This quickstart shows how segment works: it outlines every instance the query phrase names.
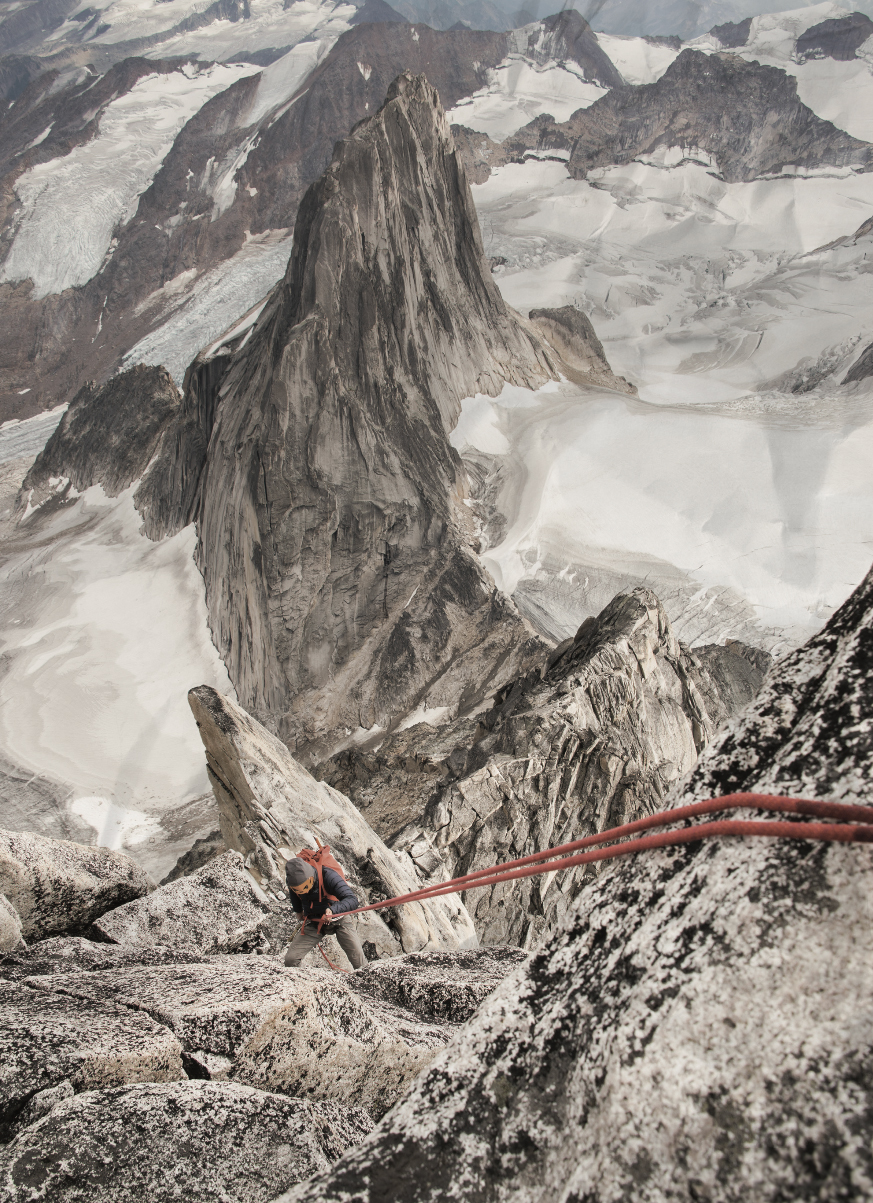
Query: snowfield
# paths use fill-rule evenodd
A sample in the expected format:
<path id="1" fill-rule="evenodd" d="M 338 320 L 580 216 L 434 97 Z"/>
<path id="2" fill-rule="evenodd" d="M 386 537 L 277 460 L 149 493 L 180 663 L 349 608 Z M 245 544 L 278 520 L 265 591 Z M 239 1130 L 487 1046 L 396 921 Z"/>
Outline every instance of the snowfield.
<path id="1" fill-rule="evenodd" d="M 163 876 L 195 839 L 217 826 L 202 745 L 185 697 L 189 688 L 204 681 L 224 693 L 232 692 L 227 673 L 209 637 L 203 582 L 193 560 L 194 526 L 158 544 L 143 538 L 130 490 L 111 500 L 96 486 L 46 521 L 36 510 L 17 530 L 13 547 L 6 550 L 0 583 L 0 644 L 4 660 L 3 703 L 0 707 L 0 747 L 5 760 L 62 786 L 67 812 L 92 828 L 94 841 L 130 851 L 154 875 Z M 28 814 L 25 805 L 16 816 L 19 829 L 41 830 L 45 815 Z"/>

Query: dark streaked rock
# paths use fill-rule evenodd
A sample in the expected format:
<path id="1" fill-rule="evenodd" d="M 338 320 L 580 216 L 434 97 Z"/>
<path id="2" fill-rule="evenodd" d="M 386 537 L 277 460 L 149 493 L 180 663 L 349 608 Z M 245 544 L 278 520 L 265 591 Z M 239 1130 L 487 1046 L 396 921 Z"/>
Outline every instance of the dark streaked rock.
<path id="1" fill-rule="evenodd" d="M 227 847 L 221 834 L 220 830 L 215 830 L 204 837 L 197 839 L 189 851 L 180 856 L 172 870 L 161 880 L 160 884 L 165 885 L 181 877 L 187 876 L 201 868 L 210 860 L 226 851 Z"/>
<path id="2" fill-rule="evenodd" d="M 493 709 L 435 730 L 423 724 L 385 740 L 376 752 L 346 752 L 319 770 L 335 787 L 346 791 L 369 822 L 397 852 L 405 852 L 426 881 L 457 876 L 601 831 L 655 811 L 713 738 L 719 726 L 753 697 L 763 678 L 764 658 L 750 649 L 750 658 L 724 646 L 691 651 L 676 640 L 662 606 L 649 590 L 639 589 L 615 598 L 596 619 L 591 618 L 526 676 L 517 678 L 496 694 Z M 462 894 L 483 944 L 513 944 L 529 948 L 561 926 L 594 869 L 584 865 L 555 876 L 529 878 Z"/>
<path id="3" fill-rule="evenodd" d="M 165 435 L 162 452 L 136 497 L 153 538 L 198 520 L 198 560 L 204 575 L 213 636 L 246 709 L 274 724 L 299 759 L 317 760 L 361 728 L 386 730 L 420 704 L 470 710 L 526 662 L 539 647 L 508 599 L 498 594 L 472 553 L 463 468 L 448 439 L 465 395 L 500 392 L 505 380 L 533 387 L 556 375 L 556 358 L 527 323 L 505 305 L 487 267 L 472 197 L 435 90 L 421 77 L 402 75 L 381 110 L 339 144 L 334 162 L 301 204 L 288 271 L 261 314 L 250 338 L 235 354 L 202 358 L 191 366 L 181 422 Z M 241 589 L 247 598 L 245 622 L 238 617 Z"/>
<path id="4" fill-rule="evenodd" d="M 543 114 L 502 143 L 501 161 L 522 162 L 529 151 L 570 150 L 568 169 L 573 178 L 582 179 L 594 168 L 625 164 L 663 148 L 678 147 L 711 154 L 726 182 L 741 182 L 780 172 L 785 165 L 803 168 L 859 166 L 863 171 L 873 168 L 873 148 L 818 117 L 798 99 L 796 80 L 781 69 L 747 61 L 732 53 L 707 54 L 686 47 L 655 84 L 614 89 L 587 108 L 578 110 L 564 123 Z"/>
<path id="5" fill-rule="evenodd" d="M 531 321 L 561 358 L 565 367 L 565 375 L 579 383 L 599 386 L 636 394 L 636 388 L 622 377 L 615 376 L 610 367 L 603 348 L 587 315 L 581 310 L 569 305 L 559 308 L 530 310 L 529 317 Z"/>
<path id="6" fill-rule="evenodd" d="M 181 398 L 166 368 L 138 365 L 114 377 L 99 388 L 91 382 L 79 391 L 24 479 L 20 496 L 21 502 L 36 506 L 48 498 L 66 495 L 70 487 L 80 492 L 98 483 L 109 496 L 116 496 L 142 475 L 154 454 L 163 431 L 177 415 Z"/>
<path id="7" fill-rule="evenodd" d="M 873 342 L 864 349 L 864 350 L 846 374 L 841 383 L 845 385 L 861 381 L 873 375 Z"/>
<path id="8" fill-rule="evenodd" d="M 387 1192 L 426 1203 L 462 1192 L 486 1203 L 541 1203 L 553 1199 L 705 1199 L 715 1202 L 866 1198 L 873 1195 L 873 1023 L 873 864 L 870 845 L 725 838 L 639 854 L 610 864 L 582 892 L 561 930 L 506 980 L 367 1142 L 323 1176 L 284 1195 L 282 1203 L 375 1203 Z M 739 789 L 873 802 L 870 768 L 872 573 L 813 641 L 776 664 L 758 697 L 705 753 L 688 786 L 665 800 L 674 805 Z"/>
<path id="9" fill-rule="evenodd" d="M 231 1198 L 237 1203 L 266 1203 L 277 1193 L 323 1169 L 367 1134 L 373 1123 L 364 1113 L 323 1101 L 303 1102 L 228 1082 L 190 1081 L 119 1086 L 58 1100 L 45 1116 L 26 1129 L 0 1155 L 0 1191 L 7 1203 L 30 1203 L 38 1197 L 71 1203 L 174 1203 L 183 1194 L 185 1199 L 205 1203 Z"/>
<path id="10" fill-rule="evenodd" d="M 865 14 L 857 11 L 841 18 L 830 19 L 810 27 L 797 38 L 796 55 L 799 63 L 810 59 L 830 57 L 841 62 L 857 58 L 856 50 L 873 35 L 873 21 Z"/>
<path id="11" fill-rule="evenodd" d="M 752 18 L 748 17 L 738 22 L 728 22 L 712 27 L 710 34 L 716 38 L 725 49 L 735 49 L 747 45 L 752 22 Z"/>

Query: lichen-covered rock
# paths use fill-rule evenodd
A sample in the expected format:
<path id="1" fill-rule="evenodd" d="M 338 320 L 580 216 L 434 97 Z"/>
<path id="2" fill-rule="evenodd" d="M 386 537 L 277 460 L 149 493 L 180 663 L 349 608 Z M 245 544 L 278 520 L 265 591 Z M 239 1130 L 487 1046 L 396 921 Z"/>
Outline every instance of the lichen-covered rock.
<path id="1" fill-rule="evenodd" d="M 168 1081 L 184 1077 L 179 1042 L 169 1030 L 142 1013 L 104 1003 L 91 1003 L 84 1009 L 80 1000 L 43 990 L 33 990 L 19 984 L 0 982 L 0 1125 L 9 1125 L 34 1095 L 67 1079 L 77 1091 L 143 1081 Z"/>
<path id="2" fill-rule="evenodd" d="M 767 654 L 712 646 L 699 653 L 680 644 L 660 603 L 650 590 L 640 588 L 615 598 L 597 618 L 587 618 L 576 634 L 543 659 L 539 667 L 497 693 L 493 708 L 472 721 L 459 720 L 436 731 L 422 726 L 388 738 L 376 753 L 350 752 L 320 770 L 335 787 L 344 789 L 390 846 L 406 853 L 427 880 L 456 876 L 573 840 L 639 817 L 662 806 L 670 789 L 691 769 L 723 720 L 752 698 L 762 680 Z M 515 944 L 528 949 L 561 924 L 593 870 L 584 865 L 562 874 L 524 879 L 462 894 L 483 944 Z"/>
<path id="3" fill-rule="evenodd" d="M 54 937 L 38 942 L 30 947 L 14 951 L 0 961 L 0 978 L 18 982 L 28 977 L 109 970 L 137 966 L 189 963 L 200 958 L 190 949 L 168 948 L 158 945 L 131 947 L 89 940 L 82 937 Z"/>
<path id="4" fill-rule="evenodd" d="M 295 999 L 300 990 L 298 971 L 285 968 L 279 960 L 263 956 L 241 955 L 212 958 L 204 963 L 138 966 L 27 979 L 26 985 L 75 998 L 141 1010 L 172 1031 L 184 1049 L 232 1057 L 270 1015 Z"/>
<path id="5" fill-rule="evenodd" d="M 172 1203 L 182 1198 L 192 1201 L 232 1200 L 236 1203 L 265 1203 L 278 1192 L 324 1168 L 364 1136 L 373 1124 L 365 1114 L 326 1103 L 312 1103 L 270 1094 L 233 1083 L 188 1081 L 163 1084 L 152 1083 L 91 1091 L 57 1101 L 48 1114 L 23 1131 L 0 1154 L 0 1195 L 6 1203 L 35 1203 L 46 1200 L 73 1203 Z"/>
<path id="6" fill-rule="evenodd" d="M 316 848 L 316 840 L 331 847 L 362 905 L 416 890 L 421 884 L 413 868 L 385 845 L 346 797 L 313 778 L 290 754 L 284 745 L 236 704 L 207 685 L 189 692 L 189 701 L 206 749 L 208 771 L 218 803 L 222 835 L 228 846 L 239 849 L 246 856 L 246 864 L 266 889 L 282 892 L 285 860 L 304 847 Z M 470 918 L 459 899 L 451 897 L 356 916 L 354 923 L 371 956 L 392 956 L 404 952 L 476 946 L 477 938 Z M 183 885 L 179 881 L 165 891 Z"/>
<path id="7" fill-rule="evenodd" d="M 209 861 L 201 870 L 157 888 L 152 894 L 112 910 L 94 924 L 94 930 L 102 938 L 129 947 L 163 946 L 194 952 L 194 960 L 201 954 L 229 952 L 239 948 L 258 933 L 271 916 L 269 901 L 244 868 L 242 855 L 235 851 L 229 851 Z"/>
<path id="8" fill-rule="evenodd" d="M 0 955 L 10 953 L 22 944 L 22 933 L 20 916 L 4 894 L 0 894 Z M 2 976 L 2 962 L 0 962 L 0 976 Z"/>
<path id="9" fill-rule="evenodd" d="M 718 796 L 739 790 L 867 803 L 873 796 L 873 569 L 821 631 L 803 646 L 778 661 L 755 700 L 719 733 L 697 765 L 683 794 L 689 800 Z"/>
<path id="10" fill-rule="evenodd" d="M 386 1001 L 406 1009 L 425 1022 L 458 1025 L 468 1022 L 483 1000 L 493 992 L 502 980 L 526 959 L 527 954 L 516 947 L 492 947 L 485 949 L 447 953 L 419 953 L 388 961 L 372 963 L 349 978 L 349 985 L 357 993 Z"/>
<path id="11" fill-rule="evenodd" d="M 544 1203 L 574 1200 L 649 1203 L 697 1198 L 722 1203 L 873 1198 L 873 1010 L 873 871 L 869 847 L 752 844 L 727 841 L 621 861 L 583 892 L 573 921 L 503 983 L 363 1147 L 293 1197 L 296 1203 L 375 1203 L 387 1197 L 431 1201 L 454 1197 Z"/>
<path id="12" fill-rule="evenodd" d="M 230 1077 L 261 1089 L 314 1099 L 329 1097 L 335 1102 L 363 1108 L 377 1119 L 386 1112 L 449 1040 L 448 1026 L 420 1021 L 415 1015 L 380 999 L 358 994 L 344 976 L 327 969 L 294 969 L 295 982 L 294 1000 L 273 1012 L 238 1053 Z"/>
<path id="13" fill-rule="evenodd" d="M 110 910 L 147 894 L 155 886 L 148 874 L 127 855 L 104 848 L 81 845 L 35 834 L 0 830 L 0 889 L 20 915 L 23 938 L 27 941 L 63 934 L 81 934 L 99 917 Z"/>
<path id="14" fill-rule="evenodd" d="M 376 1203 L 387 1195 L 425 1202 L 457 1196 L 493 1203 L 599 1203 L 698 1200 L 721 1203 L 873 1199 L 873 850 L 871 846 L 723 838 L 616 860 L 582 891 L 565 927 L 508 978 L 366 1143 L 325 1176 L 284 1196 L 288 1203 Z M 666 800 L 677 803 L 738 788 L 851 799 L 873 807 L 871 757 L 873 573 L 813 640 L 775 665 L 760 696 L 702 759 L 688 789 Z"/>

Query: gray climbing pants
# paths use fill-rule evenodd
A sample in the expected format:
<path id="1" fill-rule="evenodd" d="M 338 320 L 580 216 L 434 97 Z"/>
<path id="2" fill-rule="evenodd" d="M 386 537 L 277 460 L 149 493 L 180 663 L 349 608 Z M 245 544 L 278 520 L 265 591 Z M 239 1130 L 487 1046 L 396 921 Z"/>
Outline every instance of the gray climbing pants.
<path id="1" fill-rule="evenodd" d="M 286 967 L 297 967 L 306 955 L 327 935 L 334 935 L 355 970 L 364 966 L 368 963 L 353 923 L 349 919 L 324 925 L 319 933 L 316 922 L 308 921 L 303 930 L 298 933 L 288 947 L 285 954 L 284 963 Z"/>

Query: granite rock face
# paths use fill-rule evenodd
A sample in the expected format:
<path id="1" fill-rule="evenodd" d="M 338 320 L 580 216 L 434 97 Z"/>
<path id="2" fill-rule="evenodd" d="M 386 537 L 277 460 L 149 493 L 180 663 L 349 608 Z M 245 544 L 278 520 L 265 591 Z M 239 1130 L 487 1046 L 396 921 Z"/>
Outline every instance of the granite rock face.
<path id="1" fill-rule="evenodd" d="M 582 892 L 564 926 L 502 985 L 366 1142 L 325 1175 L 282 1196 L 286 1203 L 375 1203 L 387 1193 L 424 1202 L 459 1195 L 489 1201 L 577 1201 L 703 1199 L 716 1203 L 873 1198 L 873 860 L 870 846 L 722 838 L 611 862 Z M 776 666 L 758 698 L 702 759 L 689 787 L 666 800 L 677 804 L 738 787 L 872 802 L 868 721 L 873 695 L 869 639 L 872 585 L 870 576 L 814 640 Z"/>
<path id="2" fill-rule="evenodd" d="M 10 953 L 22 944 L 22 932 L 20 916 L 4 894 L 0 894 L 0 955 Z"/>
<path id="3" fill-rule="evenodd" d="M 226 843 L 244 855 L 246 865 L 266 889 L 278 894 L 284 892 L 284 863 L 303 847 L 316 847 L 316 840 L 331 847 L 362 905 L 413 891 L 421 885 L 413 866 L 388 848 L 344 795 L 315 779 L 292 758 L 286 747 L 227 697 L 204 685 L 190 692 L 189 700 L 206 749 L 208 770 L 219 808 L 222 835 Z M 469 916 L 457 898 L 443 898 L 360 915 L 353 920 L 370 956 L 394 956 L 400 952 L 471 947 L 478 941 Z"/>
<path id="4" fill-rule="evenodd" d="M 234 850 L 213 859 L 195 873 L 160 887 L 147 897 L 140 898 L 103 915 L 93 926 L 98 937 L 128 947 L 166 946 L 190 951 L 196 960 L 199 954 L 228 952 L 243 948 L 251 939 L 257 942 L 260 931 L 271 916 L 270 902 L 245 870 L 242 856 Z"/>
<path id="5" fill-rule="evenodd" d="M 754 702 L 721 731 L 693 772 L 685 793 L 687 797 L 702 798 L 740 791 L 748 791 L 866 803 L 873 797 L 873 725 L 869 716 L 873 707 L 873 570 L 817 635 L 802 647 L 779 660 Z"/>
<path id="6" fill-rule="evenodd" d="M 601 46 L 587 21 L 575 9 L 565 9 L 539 21 L 512 31 L 508 34 L 510 48 L 541 67 L 557 62 L 561 63 L 572 62 L 582 69 L 583 78 L 607 88 L 622 87 L 624 80 Z"/>
<path id="7" fill-rule="evenodd" d="M 9 982 L 0 982 L 0 1125 L 10 1125 L 35 1094 L 68 1080 L 76 1092 L 140 1081 L 169 1081 L 184 1078 L 180 1044 L 168 1029 L 142 1014 L 109 1004 L 93 1003 L 88 1006 L 86 1022 L 80 1001 L 64 995 L 29 988 Z"/>
<path id="8" fill-rule="evenodd" d="M 423 77 L 403 75 L 394 82 L 383 108 L 338 145 L 335 161 L 300 203 L 290 267 L 237 353 L 202 359 L 191 367 L 179 426 L 164 436 L 163 449 L 136 496 L 150 534 L 157 537 L 196 519 L 212 632 L 242 702 L 256 716 L 269 716 L 297 756 L 317 760 L 361 728 L 380 733 L 420 705 L 472 708 L 527 662 L 540 646 L 508 600 L 497 593 L 471 550 L 463 467 L 448 438 L 465 395 L 500 392 L 505 380 L 534 387 L 557 374 L 555 357 L 520 316 L 507 309 L 487 267 L 473 201 L 436 93 Z"/>
<path id="9" fill-rule="evenodd" d="M 20 496 L 20 504 L 39 505 L 50 497 L 63 498 L 72 489 L 79 492 L 99 483 L 109 496 L 116 496 L 142 475 L 154 454 L 163 430 L 177 414 L 181 398 L 166 368 L 140 365 L 119 374 L 100 387 L 90 383 L 77 393 L 53 434 L 25 477 Z"/>
<path id="10" fill-rule="evenodd" d="M 517 679 L 497 695 L 491 711 L 441 729 L 413 728 L 386 742 L 375 754 L 346 753 L 319 770 L 337 787 L 347 790 L 366 818 L 395 849 L 406 851 L 424 878 L 452 877 L 582 837 L 659 809 L 674 784 L 691 769 L 721 722 L 754 697 L 769 657 L 748 649 L 749 659 L 731 648 L 687 649 L 675 638 L 664 610 L 652 592 L 640 588 L 618 597 L 526 676 Z M 526 879 L 462 894 L 483 944 L 515 944 L 529 948 L 563 923 L 592 869 L 583 866 L 562 874 Z"/>
<path id="11" fill-rule="evenodd" d="M 798 62 L 828 57 L 840 61 L 846 61 L 858 58 L 857 51 L 873 34 L 873 22 L 868 15 L 860 12 L 853 12 L 842 18 L 829 19 L 810 27 L 798 37 L 795 51 Z"/>
<path id="12" fill-rule="evenodd" d="M 130 947 L 90 940 L 82 937 L 52 937 L 38 942 L 30 947 L 9 953 L 0 963 L 0 977 L 10 981 L 21 981 L 26 977 L 91 972 L 128 967 L 132 965 L 154 965 L 188 963 L 197 958 L 191 949 L 180 950 L 157 945 Z"/>
<path id="13" fill-rule="evenodd" d="M 27 942 L 61 934 L 83 933 L 95 919 L 126 902 L 146 895 L 154 886 L 153 880 L 132 859 L 121 853 L 102 848 L 76 844 L 30 833 L 0 831 L 0 890 L 20 915 L 22 935 Z"/>
<path id="14" fill-rule="evenodd" d="M 217 1199 L 232 1199 L 237 1203 L 265 1203 L 279 1192 L 327 1167 L 342 1153 L 360 1141 L 373 1124 L 363 1115 L 324 1103 L 285 1098 L 233 1083 L 190 1081 L 96 1089 L 57 1102 L 47 1115 L 21 1133 L 0 1154 L 0 1195 L 10 1203 L 31 1203 L 39 1198 L 74 1203 L 171 1203 L 181 1198 L 211 1203 Z"/>
<path id="15" fill-rule="evenodd" d="M 215 830 L 204 837 L 197 839 L 188 852 L 179 857 L 176 864 L 170 872 L 161 880 L 160 884 L 164 885 L 181 877 L 187 876 L 201 868 L 210 860 L 226 851 L 227 847 L 221 835 L 220 830 Z"/>
<path id="16" fill-rule="evenodd" d="M 330 969 L 300 969 L 284 971 L 293 978 L 294 998 L 283 1007 L 275 1009 L 239 1051 L 230 1072 L 231 1078 L 262 1089 L 305 1098 L 324 1099 L 326 1092 L 335 1103 L 359 1107 L 377 1119 L 390 1109 L 411 1083 L 445 1045 L 453 1031 L 444 1023 L 425 1022 L 409 1011 L 355 990 L 356 975 L 339 974 Z"/>

